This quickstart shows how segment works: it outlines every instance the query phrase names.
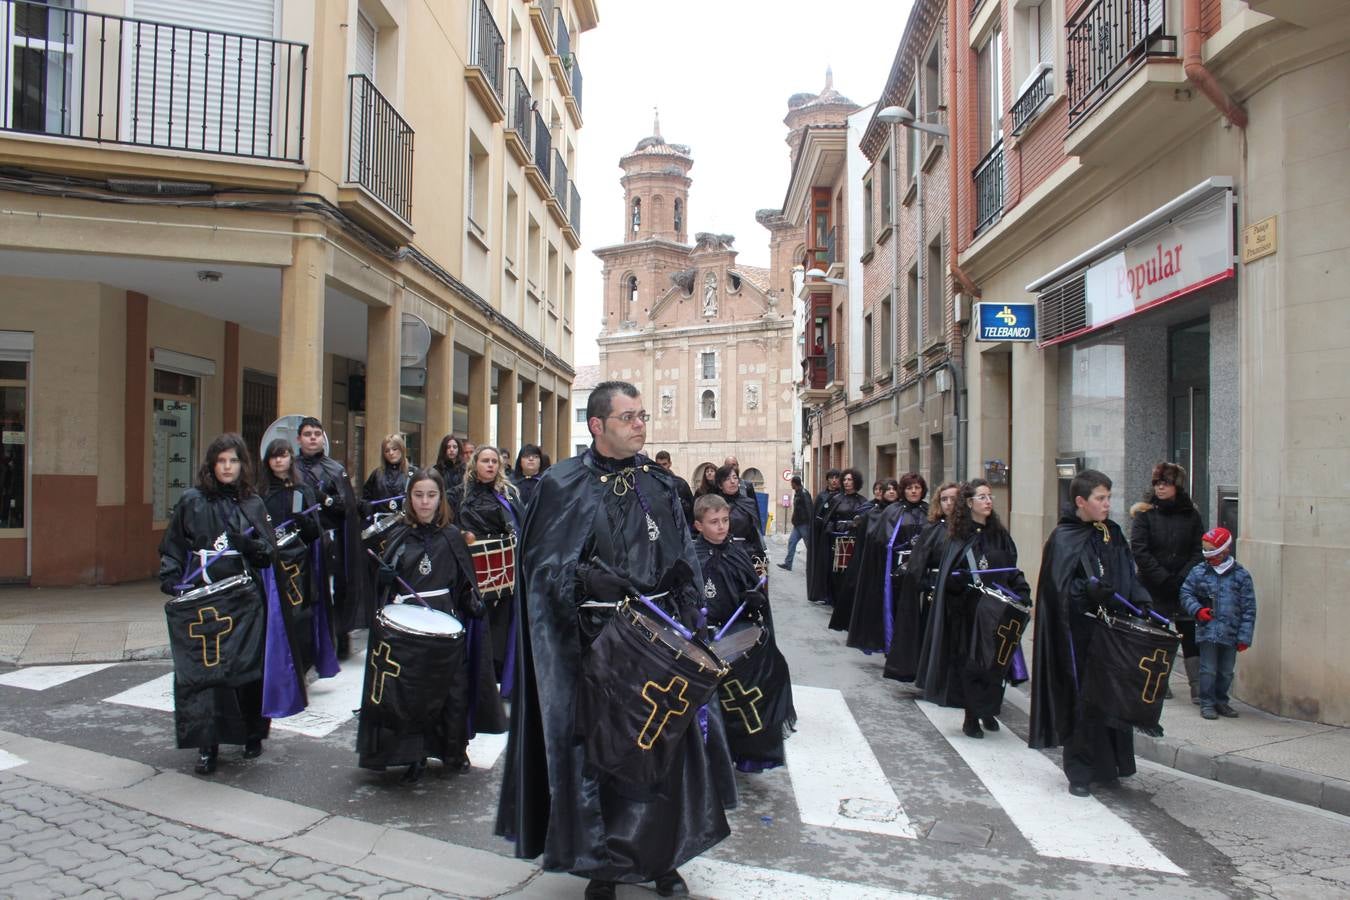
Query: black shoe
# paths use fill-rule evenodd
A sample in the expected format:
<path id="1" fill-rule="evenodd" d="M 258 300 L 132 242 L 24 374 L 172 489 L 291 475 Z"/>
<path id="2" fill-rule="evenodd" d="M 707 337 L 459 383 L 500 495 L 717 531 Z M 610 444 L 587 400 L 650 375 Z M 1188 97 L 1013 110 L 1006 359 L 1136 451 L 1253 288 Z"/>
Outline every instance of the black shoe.
<path id="1" fill-rule="evenodd" d="M 458 757 L 454 757 L 447 761 L 448 767 L 454 771 L 459 772 L 463 772 L 468 771 L 471 767 L 471 763 L 466 751 L 462 752 Z"/>
<path id="2" fill-rule="evenodd" d="M 616 882 L 597 880 L 590 880 L 586 888 L 584 895 L 585 900 L 615 900 L 616 894 Z"/>
<path id="3" fill-rule="evenodd" d="M 778 563 L 777 567 L 786 571 L 791 571 L 791 566 L 783 563 Z"/>
<path id="4" fill-rule="evenodd" d="M 963 723 L 962 730 L 966 736 L 977 739 L 983 739 L 984 733 L 980 726 L 978 720 L 968 719 Z"/>
<path id="5" fill-rule="evenodd" d="M 409 765 L 401 780 L 405 784 L 414 784 L 419 782 L 426 768 L 426 761 L 423 759 Z"/>
<path id="6" fill-rule="evenodd" d="M 984 730 L 991 732 L 999 732 L 1000 726 L 997 720 L 994 716 L 985 716 L 980 720 Z"/>
<path id="7" fill-rule="evenodd" d="M 1074 783 L 1070 783 L 1069 787 L 1069 791 L 1072 796 L 1079 797 L 1087 797 L 1091 796 L 1091 792 L 1089 786 L 1085 784 Z"/>
<path id="8" fill-rule="evenodd" d="M 1174 699 L 1174 695 L 1172 690 L 1169 685 L 1165 690 L 1164 699 L 1169 700 Z"/>
<path id="9" fill-rule="evenodd" d="M 243 758 L 248 759 L 256 758 L 262 755 L 263 749 L 261 739 L 250 739 L 244 744 L 244 748 L 242 754 Z"/>
<path id="10" fill-rule="evenodd" d="M 1226 703 L 1217 703 L 1214 708 L 1218 715 L 1229 718 L 1235 718 L 1239 717 L 1239 713 Z"/>
<path id="11" fill-rule="evenodd" d="M 655 881 L 657 895 L 664 897 L 675 896 L 687 896 L 689 892 L 688 886 L 676 869 L 658 877 Z"/>
<path id="12" fill-rule="evenodd" d="M 214 773 L 217 767 L 218 746 L 204 747 L 199 749 L 199 757 L 195 769 L 196 774 L 207 775 Z"/>

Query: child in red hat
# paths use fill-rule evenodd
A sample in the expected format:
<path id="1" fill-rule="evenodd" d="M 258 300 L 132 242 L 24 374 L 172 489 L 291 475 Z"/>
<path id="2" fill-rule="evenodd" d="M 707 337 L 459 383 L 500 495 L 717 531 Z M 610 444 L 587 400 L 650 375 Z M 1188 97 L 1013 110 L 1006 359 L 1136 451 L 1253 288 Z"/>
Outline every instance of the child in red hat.
<path id="1" fill-rule="evenodd" d="M 1256 599 L 1251 575 L 1232 555 L 1233 537 L 1224 527 L 1215 527 L 1202 536 L 1202 552 L 1205 560 L 1193 568 L 1182 585 L 1180 596 L 1183 606 L 1196 620 L 1196 642 L 1200 652 L 1200 696 L 1201 714 L 1205 719 L 1214 720 L 1220 717 L 1237 717 L 1238 713 L 1230 705 L 1228 692 L 1233 679 L 1237 653 L 1247 650 L 1252 645 L 1256 611 Z"/>

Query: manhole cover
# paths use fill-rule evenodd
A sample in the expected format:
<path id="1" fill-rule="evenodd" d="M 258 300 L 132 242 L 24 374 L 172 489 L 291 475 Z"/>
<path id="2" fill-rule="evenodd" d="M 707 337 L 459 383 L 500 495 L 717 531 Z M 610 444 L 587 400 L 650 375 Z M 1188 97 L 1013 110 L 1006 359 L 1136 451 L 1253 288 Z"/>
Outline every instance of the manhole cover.
<path id="1" fill-rule="evenodd" d="M 856 820 L 879 822 L 889 822 L 894 821 L 901 815 L 901 807 L 895 802 L 873 800 L 864 798 L 848 798 L 841 801 L 839 808 L 839 812 L 843 817 Z"/>

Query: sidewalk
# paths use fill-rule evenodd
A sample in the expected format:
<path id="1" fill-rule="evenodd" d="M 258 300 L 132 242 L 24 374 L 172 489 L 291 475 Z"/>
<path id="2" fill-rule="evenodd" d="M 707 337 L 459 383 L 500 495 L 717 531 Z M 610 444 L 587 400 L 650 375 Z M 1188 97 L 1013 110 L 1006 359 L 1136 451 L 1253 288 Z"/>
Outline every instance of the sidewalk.
<path id="1" fill-rule="evenodd" d="M 1190 703 L 1184 673 L 1178 671 L 1171 680 L 1176 699 L 1165 704 L 1162 722 L 1166 736 L 1157 739 L 1136 733 L 1136 751 L 1139 757 L 1204 778 L 1350 816 L 1350 729 L 1277 717 L 1238 702 L 1233 705 L 1242 713 L 1238 719 L 1202 720 L 1198 708 Z M 162 596 L 153 580 L 108 587 L 92 588 L 0 588 L 0 666 L 99 662 L 168 658 Z M 773 534 L 768 541 L 772 563 L 780 562 L 787 546 L 785 537 Z M 1027 695 L 1021 690 L 1009 690 L 1009 701 L 1026 711 Z M 772 568 L 770 577 L 804 577 L 804 558 L 800 558 L 792 576 Z"/>

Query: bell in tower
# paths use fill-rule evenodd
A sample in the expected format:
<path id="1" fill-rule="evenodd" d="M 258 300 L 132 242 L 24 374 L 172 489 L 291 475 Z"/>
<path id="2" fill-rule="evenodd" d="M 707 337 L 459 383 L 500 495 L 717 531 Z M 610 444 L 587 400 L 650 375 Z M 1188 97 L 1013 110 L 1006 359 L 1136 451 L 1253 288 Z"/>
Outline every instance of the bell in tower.
<path id="1" fill-rule="evenodd" d="M 652 134 L 638 142 L 633 151 L 620 160 L 624 174 L 620 180 L 625 190 L 625 210 L 626 214 L 625 243 L 654 239 L 687 245 L 688 195 L 692 181 L 687 175 L 693 163 L 689 146 L 668 143 L 661 134 L 658 113 L 654 117 Z"/>

